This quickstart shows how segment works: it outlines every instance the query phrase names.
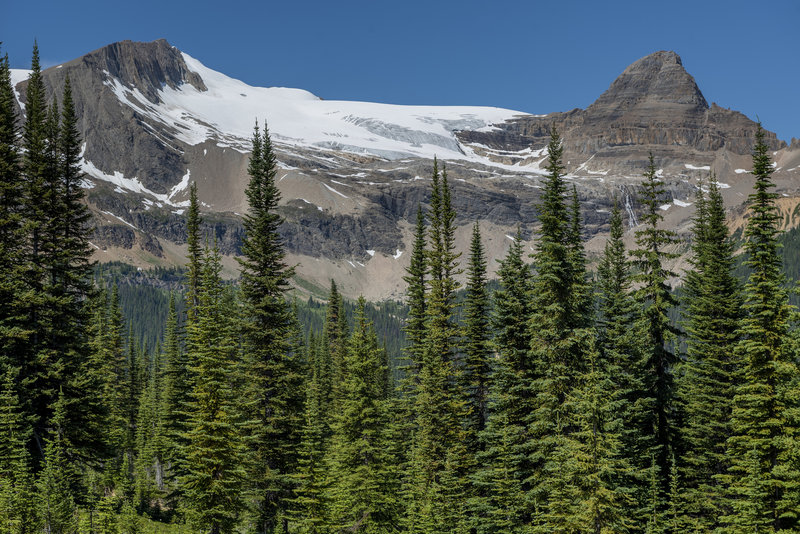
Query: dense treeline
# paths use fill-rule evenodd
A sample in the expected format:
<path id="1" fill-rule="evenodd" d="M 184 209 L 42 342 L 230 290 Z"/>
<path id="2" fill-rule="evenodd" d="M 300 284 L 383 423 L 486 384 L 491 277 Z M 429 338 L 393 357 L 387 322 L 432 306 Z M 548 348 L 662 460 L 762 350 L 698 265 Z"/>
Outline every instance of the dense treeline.
<path id="1" fill-rule="evenodd" d="M 0 63 L 0 509 L 2 532 L 204 532 L 315 533 L 338 532 L 490 533 L 499 532 L 675 533 L 684 532 L 796 532 L 800 527 L 800 380 L 795 316 L 781 264 L 771 161 L 760 129 L 753 150 L 754 187 L 745 235 L 747 282 L 739 282 L 720 191 L 713 177 L 700 187 L 682 304 L 671 289 L 677 237 L 663 228 L 659 206 L 664 193 L 651 156 L 641 188 L 642 224 L 634 229 L 635 249 L 626 251 L 621 210 L 612 212 L 610 235 L 595 276 L 588 274 L 578 193 L 565 182 L 561 140 L 553 129 L 538 215 L 541 224 L 532 256 L 526 256 L 519 233 L 499 267 L 497 289 L 490 293 L 480 225 L 474 224 L 469 251 L 456 250 L 454 212 L 446 169 L 434 161 L 429 209 L 419 208 L 409 266 L 403 358 L 393 364 L 361 298 L 351 312 L 333 281 L 325 308 L 310 302 L 303 310 L 288 296 L 293 269 L 285 263 L 279 225 L 275 159 L 267 130 L 254 129 L 240 281 L 222 282 L 219 250 L 204 234 L 194 186 L 187 215 L 188 261 L 183 292 L 170 293 L 160 343 L 131 341 L 118 284 L 96 283 L 87 242 L 89 216 L 81 199 L 78 138 L 69 81 L 58 104 L 47 105 L 35 49 L 23 128 L 17 132 L 7 58 Z"/>

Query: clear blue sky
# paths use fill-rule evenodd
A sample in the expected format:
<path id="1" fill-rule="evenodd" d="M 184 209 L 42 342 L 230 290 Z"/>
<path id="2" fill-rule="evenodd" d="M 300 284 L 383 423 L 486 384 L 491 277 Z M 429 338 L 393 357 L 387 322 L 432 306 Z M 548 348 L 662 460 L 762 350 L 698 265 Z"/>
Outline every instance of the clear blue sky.
<path id="1" fill-rule="evenodd" d="M 676 50 L 708 100 L 761 119 L 765 127 L 785 140 L 800 136 L 800 4 L 797 0 L 587 1 L 434 0 L 372 1 L 214 1 L 140 0 L 132 2 L 76 1 L 7 1 L 0 13 L 0 38 L 14 68 L 28 68 L 33 41 L 37 38 L 45 65 L 58 64 L 115 41 L 126 39 L 148 41 L 162 37 L 208 66 L 253 85 L 299 87 L 325 98 L 409 104 L 491 105 L 539 114 L 586 106 L 595 100 L 628 64 L 658 49 Z"/>

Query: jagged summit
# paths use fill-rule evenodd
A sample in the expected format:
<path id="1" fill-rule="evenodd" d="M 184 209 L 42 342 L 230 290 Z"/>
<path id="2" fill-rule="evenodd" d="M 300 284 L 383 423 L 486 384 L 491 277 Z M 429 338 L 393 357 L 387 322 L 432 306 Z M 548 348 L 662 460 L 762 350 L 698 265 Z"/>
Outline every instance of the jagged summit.
<path id="1" fill-rule="evenodd" d="M 684 68 L 680 56 L 672 51 L 658 51 L 638 60 L 626 68 L 611 85 L 586 111 L 588 115 L 606 119 L 612 119 L 632 112 L 652 120 L 654 111 L 659 115 L 668 114 L 704 113 L 709 106 L 694 79 Z"/>
<path id="2" fill-rule="evenodd" d="M 95 72 L 106 72 L 108 77 L 117 80 L 126 87 L 135 87 L 152 102 L 159 103 L 159 92 L 164 86 L 176 89 L 187 82 L 201 92 L 207 90 L 200 76 L 188 68 L 180 50 L 170 45 L 164 38 L 149 42 L 136 42 L 128 40 L 118 42 L 105 46 L 67 64 L 69 66 L 82 64 Z"/>

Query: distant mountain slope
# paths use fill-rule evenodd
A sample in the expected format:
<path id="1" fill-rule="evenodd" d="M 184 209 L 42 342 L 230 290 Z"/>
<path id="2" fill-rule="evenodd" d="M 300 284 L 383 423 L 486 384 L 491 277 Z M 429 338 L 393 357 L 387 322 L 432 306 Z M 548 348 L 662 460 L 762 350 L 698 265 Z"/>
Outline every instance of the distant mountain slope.
<path id="1" fill-rule="evenodd" d="M 67 74 L 71 78 L 85 146 L 82 155 L 87 197 L 98 226 L 92 241 L 99 261 L 120 260 L 139 266 L 181 264 L 184 258 L 185 230 L 183 219 L 190 182 L 197 184 L 207 228 L 227 255 L 237 254 L 241 241 L 249 141 L 255 121 L 266 120 L 278 153 L 285 243 L 302 276 L 325 287 L 333 276 L 346 294 L 377 298 L 401 294 L 412 222 L 419 206 L 426 206 L 432 157 L 437 156 L 446 163 L 459 213 L 460 243 L 466 247 L 470 222 L 481 220 L 490 259 L 502 257 L 518 225 L 530 241 L 536 224 L 535 206 L 550 128 L 555 124 L 564 138 L 568 178 L 576 183 L 583 207 L 590 252 L 601 249 L 610 207 L 615 198 L 627 208 L 629 227 L 637 223 L 636 189 L 648 155 L 653 152 L 670 197 L 663 201 L 667 224 L 681 232 L 688 228 L 696 183 L 713 169 L 722 182 L 729 207 L 738 211 L 749 190 L 749 152 L 756 124 L 744 115 L 709 104 L 675 52 L 656 52 L 631 64 L 590 107 L 540 116 L 491 107 L 408 106 L 324 100 L 302 89 L 253 87 L 212 70 L 162 40 L 146 43 L 118 42 L 43 72 L 49 90 L 59 95 Z M 789 146 L 768 133 L 776 162 L 776 179 L 783 194 L 796 196 L 800 167 L 800 144 Z M 14 71 L 14 84 L 23 114 L 26 71 Z"/>

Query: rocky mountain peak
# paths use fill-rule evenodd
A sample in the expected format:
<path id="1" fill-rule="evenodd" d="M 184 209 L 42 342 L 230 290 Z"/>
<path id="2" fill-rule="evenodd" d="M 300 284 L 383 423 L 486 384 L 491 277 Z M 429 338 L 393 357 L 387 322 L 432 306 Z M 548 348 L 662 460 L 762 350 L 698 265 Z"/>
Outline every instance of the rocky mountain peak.
<path id="1" fill-rule="evenodd" d="M 96 72 L 105 72 L 109 76 L 117 79 L 127 87 L 137 89 L 152 102 L 159 102 L 158 91 L 165 86 L 176 88 L 186 82 L 203 92 L 206 88 L 200 76 L 189 70 L 180 51 L 163 39 L 150 42 L 120 41 L 96 50 L 68 64 L 81 64 Z"/>
<path id="2" fill-rule="evenodd" d="M 627 67 L 601 96 L 586 110 L 587 114 L 606 119 L 613 119 L 629 113 L 652 115 L 653 111 L 676 113 L 703 113 L 709 106 L 694 79 L 684 68 L 680 56 L 672 51 L 658 51 L 642 58 Z"/>

